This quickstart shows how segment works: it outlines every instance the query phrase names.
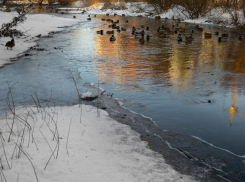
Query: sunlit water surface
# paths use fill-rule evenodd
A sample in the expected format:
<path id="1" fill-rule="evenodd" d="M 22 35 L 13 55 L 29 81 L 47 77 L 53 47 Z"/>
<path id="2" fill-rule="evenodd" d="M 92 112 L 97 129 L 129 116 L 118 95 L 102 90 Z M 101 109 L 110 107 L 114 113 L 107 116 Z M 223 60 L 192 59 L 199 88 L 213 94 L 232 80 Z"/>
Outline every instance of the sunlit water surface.
<path id="1" fill-rule="evenodd" d="M 96 83 L 107 91 L 107 93 L 114 93 L 113 97 L 119 98 L 127 108 L 152 118 L 161 129 L 196 136 L 219 147 L 229 150 L 239 155 L 245 155 L 245 122 L 244 118 L 245 114 L 245 100 L 244 96 L 245 78 L 245 41 L 238 40 L 238 35 L 229 33 L 228 41 L 220 43 L 217 41 L 218 36 L 213 35 L 212 39 L 205 39 L 204 33 L 218 31 L 222 33 L 224 29 L 218 29 L 211 26 L 204 26 L 204 32 L 201 32 L 195 29 L 195 25 L 181 23 L 180 26 L 186 29 L 186 32 L 181 34 L 185 36 L 190 34 L 192 29 L 194 29 L 192 44 L 178 43 L 176 34 L 169 35 L 165 38 L 158 38 L 157 28 L 162 25 L 167 25 L 171 28 L 174 23 L 173 21 L 167 21 L 135 17 L 107 17 L 97 16 L 83 25 L 67 34 L 63 35 L 60 43 L 66 46 L 61 47 L 63 57 L 69 60 L 70 64 L 75 66 L 80 73 L 82 79 Z M 114 20 L 119 20 L 119 26 L 125 27 L 128 31 L 119 33 L 115 32 L 116 42 L 109 42 L 110 35 L 106 34 L 105 32 L 112 29 L 108 28 L 109 22 L 102 22 L 100 18 L 110 18 Z M 131 35 L 132 26 L 139 27 L 142 25 L 151 27 L 146 33 L 152 36 L 149 41 L 142 44 L 139 43 L 138 39 Z M 104 29 L 104 34 L 102 35 L 97 34 L 96 31 Z M 86 17 L 79 15 L 76 17 L 84 20 Z M 126 19 L 130 23 L 125 23 Z"/>

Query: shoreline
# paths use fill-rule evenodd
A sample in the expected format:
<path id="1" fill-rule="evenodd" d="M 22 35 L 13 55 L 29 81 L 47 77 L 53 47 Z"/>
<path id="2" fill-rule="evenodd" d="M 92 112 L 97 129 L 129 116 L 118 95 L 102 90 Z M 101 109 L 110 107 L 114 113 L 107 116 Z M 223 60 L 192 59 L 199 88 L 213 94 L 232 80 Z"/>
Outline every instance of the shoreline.
<path id="1" fill-rule="evenodd" d="M 11 50 L 7 50 L 5 46 L 5 43 L 11 38 L 7 37 L 1 37 L 0 42 L 0 44 L 4 47 L 0 47 L 0 53 L 2 56 L 0 62 L 0 67 L 2 67 L 12 61 L 11 60 L 11 59 L 15 59 L 21 56 L 27 52 L 31 47 L 35 47 L 37 45 L 37 41 L 40 39 L 39 35 L 42 37 L 48 36 L 54 32 L 64 31 L 67 27 L 76 25 L 82 22 L 82 21 L 76 19 L 68 18 L 64 18 L 57 16 L 53 14 L 26 14 L 27 20 L 15 27 L 17 30 L 26 31 L 24 36 L 19 37 L 15 37 L 15 46 Z M 4 17 L 0 20 L 0 24 L 6 23 L 10 21 L 13 17 L 17 15 L 17 12 L 0 12 L 0 16 Z M 53 20 L 56 23 L 52 23 Z M 35 28 L 33 29 L 34 25 L 35 23 Z"/>
<path id="2" fill-rule="evenodd" d="M 170 131 L 164 131 L 157 127 L 154 123 L 151 118 L 145 117 L 128 109 L 121 106 L 116 99 L 108 97 L 109 96 L 102 95 L 102 104 L 101 108 L 107 111 L 110 117 L 123 124 L 129 125 L 131 129 L 139 133 L 141 141 L 146 141 L 151 149 L 160 154 L 161 154 L 168 164 L 170 164 L 176 170 L 184 174 L 193 176 L 196 180 L 206 182 L 219 182 L 223 180 L 226 181 L 240 181 L 238 178 L 228 173 L 232 171 L 234 166 L 233 162 L 236 161 L 239 163 L 241 168 L 243 165 L 241 157 L 238 157 L 234 155 L 229 156 L 227 151 L 224 151 L 220 149 L 216 149 L 215 147 L 193 137 L 177 133 L 173 133 Z M 216 167 L 214 162 L 212 167 L 210 163 L 209 154 L 213 153 L 212 158 L 214 158 L 218 161 L 223 161 L 228 162 L 227 169 L 225 167 L 224 171 Z M 88 104 L 96 107 L 96 103 L 89 102 Z M 205 151 L 199 150 L 205 148 Z"/>

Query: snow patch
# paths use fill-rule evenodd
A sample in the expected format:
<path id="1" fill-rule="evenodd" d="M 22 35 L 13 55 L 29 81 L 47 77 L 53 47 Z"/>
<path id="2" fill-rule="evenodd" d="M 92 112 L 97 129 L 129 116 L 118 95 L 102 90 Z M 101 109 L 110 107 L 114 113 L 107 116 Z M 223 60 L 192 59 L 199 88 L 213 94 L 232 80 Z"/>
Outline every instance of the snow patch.
<path id="1" fill-rule="evenodd" d="M 44 182 L 59 181 L 66 182 L 75 181 L 73 182 L 87 181 L 99 182 L 104 181 L 110 182 L 121 181 L 138 181 L 145 182 L 149 181 L 156 182 L 165 181 L 188 182 L 193 181 L 190 176 L 183 175 L 175 171 L 170 165 L 166 164 L 161 155 L 153 151 L 148 147 L 146 142 L 142 142 L 138 133 L 132 130 L 129 126 L 121 124 L 109 117 L 108 113 L 104 110 L 100 110 L 99 117 L 97 108 L 87 105 L 63 107 L 42 108 L 42 112 L 35 107 L 21 108 L 16 109 L 17 116 L 24 119 L 28 122 L 28 126 L 16 120 L 10 142 L 7 142 L 13 118 L 11 113 L 1 117 L 0 122 L 1 133 L 5 141 L 4 146 L 6 157 L 0 158 L 4 168 L 2 171 L 7 181 L 31 182 L 37 181 L 33 167 L 34 167 L 38 180 Z M 19 145 L 22 143 L 22 151 L 18 157 L 19 152 L 18 147 L 14 153 L 15 143 Z M 12 167 L 9 169 L 6 158 Z M 59 141 L 59 148 L 57 148 L 57 141 Z M 3 155 L 3 146 L 0 151 Z M 26 158 L 29 157 L 30 161 Z M 10 158 L 14 154 L 12 159 Z"/>

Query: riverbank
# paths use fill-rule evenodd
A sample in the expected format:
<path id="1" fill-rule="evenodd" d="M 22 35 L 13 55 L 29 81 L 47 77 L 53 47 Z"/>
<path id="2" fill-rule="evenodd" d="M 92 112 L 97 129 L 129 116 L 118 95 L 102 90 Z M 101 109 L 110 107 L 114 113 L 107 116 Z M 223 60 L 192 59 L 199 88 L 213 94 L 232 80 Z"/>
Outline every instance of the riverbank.
<path id="1" fill-rule="evenodd" d="M 232 27 L 231 25 L 233 20 L 231 14 L 225 10 L 221 8 L 214 8 L 208 12 L 205 16 L 201 16 L 195 19 L 190 19 L 189 12 L 185 11 L 183 7 L 179 6 L 180 7 L 176 6 L 165 11 L 166 12 L 158 13 L 150 4 L 143 2 L 131 2 L 123 3 L 125 2 L 105 3 L 97 3 L 92 5 L 88 7 L 84 7 L 84 2 L 78 1 L 72 5 L 72 9 L 68 7 L 58 8 L 58 13 L 63 13 L 68 14 L 66 13 L 79 14 L 85 12 L 89 14 L 98 15 L 110 15 L 112 16 L 117 15 L 121 16 L 140 17 L 154 18 L 158 16 L 157 20 L 161 19 L 179 21 L 198 24 L 208 24 L 215 25 L 223 27 Z M 240 23 L 244 22 L 243 14 L 241 9 L 238 14 Z"/>
<path id="2" fill-rule="evenodd" d="M 66 26 L 71 26 L 76 24 L 80 22 L 80 20 L 69 18 L 64 18 L 46 14 L 28 14 L 26 15 L 27 19 L 24 23 L 19 24 L 16 28 L 16 29 L 21 31 L 24 32 L 24 36 L 18 37 L 14 37 L 15 41 L 15 46 L 11 49 L 7 50 L 5 46 L 7 42 L 11 40 L 11 38 L 9 37 L 1 37 L 0 42 L 0 53 L 1 57 L 0 62 L 0 67 L 2 67 L 7 64 L 11 64 L 11 58 L 15 58 L 16 57 L 21 56 L 21 54 L 29 49 L 34 46 L 36 46 L 36 41 L 42 36 L 51 36 L 52 32 L 60 31 L 64 30 Z M 12 13 L 5 12 L 1 12 L 0 10 L 0 26 L 1 24 L 10 22 L 15 16 L 19 16 L 17 12 L 10 12 Z"/>
<path id="3" fill-rule="evenodd" d="M 190 176 L 183 175 L 175 171 L 170 165 L 166 164 L 161 155 L 151 150 L 147 143 L 140 140 L 140 135 L 136 132 L 131 130 L 129 126 L 121 124 L 109 117 L 107 112 L 88 105 L 77 105 L 69 107 L 37 107 L 16 108 L 14 128 L 10 137 L 10 142 L 8 142 L 9 135 L 13 120 L 13 114 L 9 113 L 5 116 L 0 117 L 2 142 L 1 154 L 1 178 L 7 181 L 31 182 L 36 181 L 42 182 L 47 181 L 77 182 L 82 180 L 95 182 L 104 181 L 114 182 L 115 181 L 168 181 L 189 182 L 193 181 Z M 26 125 L 22 123 L 25 120 Z"/>

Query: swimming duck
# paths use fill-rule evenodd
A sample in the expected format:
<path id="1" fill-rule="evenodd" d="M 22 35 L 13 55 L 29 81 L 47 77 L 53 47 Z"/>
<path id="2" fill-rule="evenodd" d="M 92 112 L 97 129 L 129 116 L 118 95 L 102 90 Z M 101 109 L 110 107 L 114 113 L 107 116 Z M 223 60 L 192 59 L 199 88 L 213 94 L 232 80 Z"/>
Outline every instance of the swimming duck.
<path id="1" fill-rule="evenodd" d="M 185 29 L 180 27 L 179 30 L 179 32 L 185 32 Z"/>
<path id="2" fill-rule="evenodd" d="M 103 35 L 103 30 L 99 30 L 98 32 L 97 30 L 97 34 L 99 34 Z"/>
<path id="3" fill-rule="evenodd" d="M 105 32 L 108 34 L 114 34 L 114 30 L 110 31 Z"/>
<path id="4" fill-rule="evenodd" d="M 212 38 L 212 34 L 210 33 L 205 32 L 204 36 L 205 34 L 205 38 Z"/>
<path id="5" fill-rule="evenodd" d="M 167 35 L 166 34 L 161 32 L 160 34 L 159 32 L 159 38 L 167 38 Z"/>
<path id="6" fill-rule="evenodd" d="M 177 38 L 177 41 L 180 42 L 182 41 L 182 37 L 180 33 Z"/>
<path id="7" fill-rule="evenodd" d="M 244 37 L 242 34 L 239 34 L 239 40 L 242 40 Z"/>
<path id="8" fill-rule="evenodd" d="M 136 36 L 144 36 L 145 33 L 143 29 L 142 31 L 135 31 L 134 34 Z"/>
<path id="9" fill-rule="evenodd" d="M 144 39 L 140 38 L 142 39 L 139 39 L 139 42 L 142 44 L 144 44 Z"/>
<path id="10" fill-rule="evenodd" d="M 115 41 L 116 39 L 113 34 L 110 38 L 110 41 Z"/>
<path id="11" fill-rule="evenodd" d="M 146 38 L 147 41 L 151 40 L 150 39 L 150 35 L 147 35 Z"/>
<path id="12" fill-rule="evenodd" d="M 228 33 L 224 33 L 223 32 L 222 37 L 224 37 L 228 38 Z"/>
<path id="13" fill-rule="evenodd" d="M 161 27 L 158 27 L 157 31 L 158 33 L 161 29 Z"/>
<path id="14" fill-rule="evenodd" d="M 121 31 L 126 31 L 126 28 L 122 27 L 121 26 Z"/>
<path id="15" fill-rule="evenodd" d="M 226 37 L 219 37 L 218 40 L 218 42 L 226 42 L 228 38 Z"/>
<path id="16" fill-rule="evenodd" d="M 7 46 L 7 50 L 9 48 L 13 49 L 11 48 L 15 46 L 15 42 L 13 38 L 12 40 L 7 42 L 5 46 L 6 48 Z"/>
<path id="17" fill-rule="evenodd" d="M 217 32 L 214 32 L 214 35 L 219 35 L 219 32 L 215 31 Z"/>
<path id="18" fill-rule="evenodd" d="M 193 38 L 191 37 L 186 37 L 186 39 L 185 43 L 187 44 L 191 44 L 193 40 Z"/>

